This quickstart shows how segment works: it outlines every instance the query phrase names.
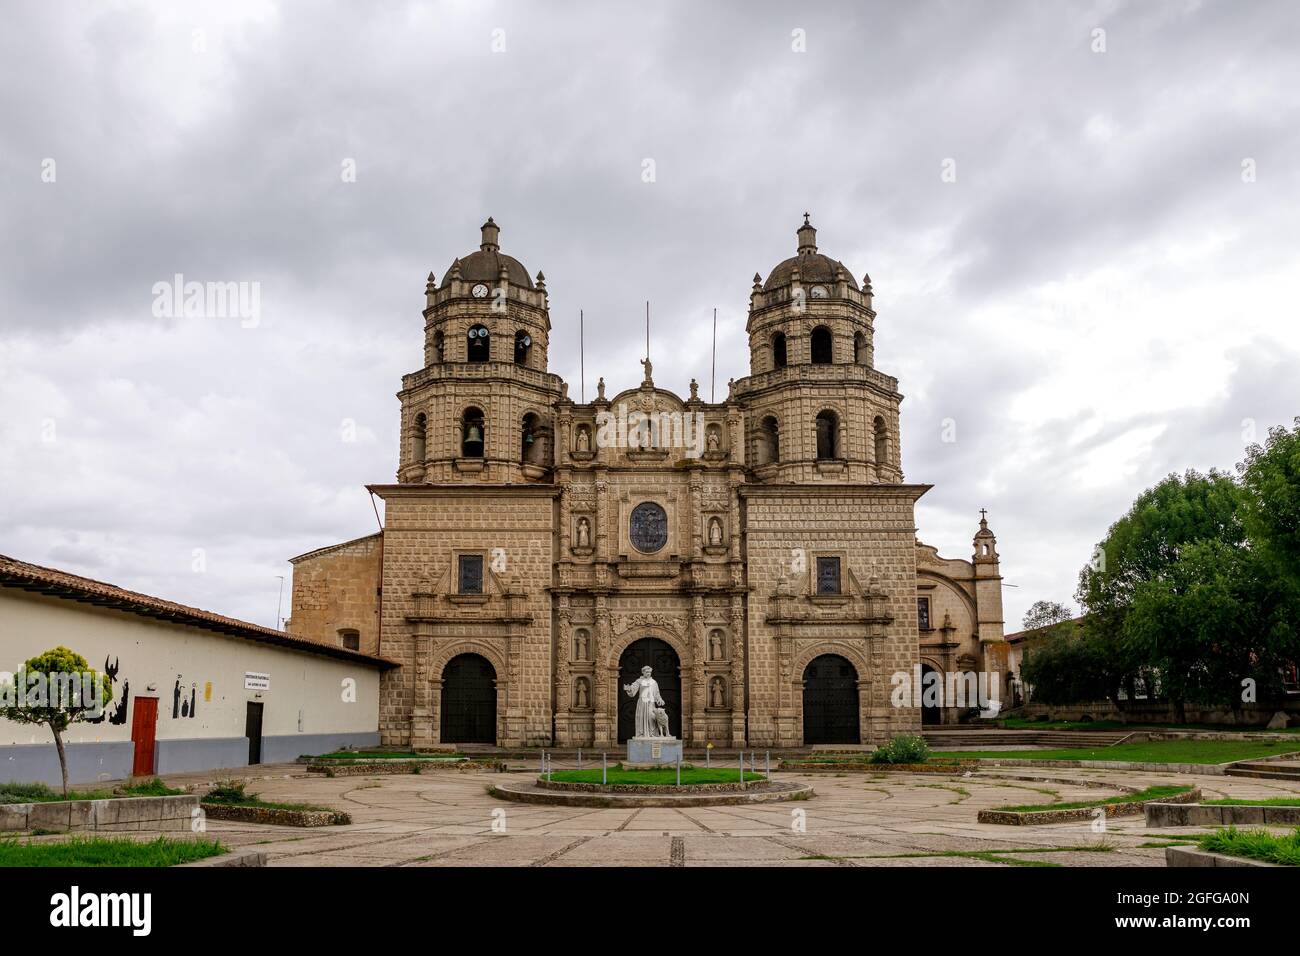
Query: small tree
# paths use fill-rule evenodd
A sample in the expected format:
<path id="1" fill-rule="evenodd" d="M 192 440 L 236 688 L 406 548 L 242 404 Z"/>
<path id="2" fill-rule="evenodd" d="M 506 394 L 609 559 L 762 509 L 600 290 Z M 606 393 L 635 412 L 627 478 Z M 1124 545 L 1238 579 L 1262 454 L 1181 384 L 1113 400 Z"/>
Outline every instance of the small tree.
<path id="1" fill-rule="evenodd" d="M 18 723 L 46 725 L 52 731 L 61 768 L 64 797 L 69 795 L 67 759 L 62 736 L 69 726 L 99 712 L 112 697 L 111 678 L 91 669 L 85 658 L 65 647 L 59 646 L 26 661 L 21 672 L 19 682 L 7 681 L 0 687 L 0 717 Z"/>
<path id="2" fill-rule="evenodd" d="M 1067 605 L 1054 601 L 1040 600 L 1033 603 L 1024 615 L 1022 622 L 1022 628 L 1026 631 L 1035 631 L 1072 620 L 1074 616 L 1072 609 Z"/>

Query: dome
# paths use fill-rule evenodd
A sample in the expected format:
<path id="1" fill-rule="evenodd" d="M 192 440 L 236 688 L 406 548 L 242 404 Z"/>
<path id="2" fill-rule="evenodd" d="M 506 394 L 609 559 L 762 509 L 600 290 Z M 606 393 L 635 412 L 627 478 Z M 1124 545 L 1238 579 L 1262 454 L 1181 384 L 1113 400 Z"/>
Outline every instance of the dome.
<path id="1" fill-rule="evenodd" d="M 506 267 L 509 283 L 529 289 L 534 287 L 526 268 L 515 258 L 500 252 L 498 244 L 499 228 L 491 217 L 482 226 L 482 241 L 479 250 L 456 260 L 445 272 L 440 288 L 444 288 L 449 284 L 453 269 L 459 264 L 460 278 L 465 281 L 494 283 L 498 280 L 502 266 Z"/>
<path id="2" fill-rule="evenodd" d="M 763 290 L 767 291 L 789 284 L 795 267 L 799 269 L 801 284 L 830 283 L 838 282 L 838 273 L 842 269 L 847 283 L 856 290 L 859 286 L 849 270 L 839 261 L 818 252 L 815 242 L 816 230 L 809 222 L 809 217 L 806 212 L 804 224 L 797 231 L 799 243 L 796 255 L 779 263 L 771 272 L 763 286 Z"/>

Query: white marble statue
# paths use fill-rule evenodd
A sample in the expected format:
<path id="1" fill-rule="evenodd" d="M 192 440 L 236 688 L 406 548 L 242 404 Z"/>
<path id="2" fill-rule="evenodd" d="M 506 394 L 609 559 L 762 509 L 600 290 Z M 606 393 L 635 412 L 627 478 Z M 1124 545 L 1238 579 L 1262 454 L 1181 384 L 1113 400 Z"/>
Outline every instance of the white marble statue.
<path id="1" fill-rule="evenodd" d="M 652 669 L 646 665 L 641 671 L 642 676 L 632 683 L 622 686 L 628 697 L 638 697 L 635 721 L 635 736 L 644 738 L 667 737 L 666 722 L 664 732 L 660 733 L 659 724 L 656 718 L 656 709 L 663 707 L 665 703 L 661 696 L 657 682 L 651 677 Z"/>

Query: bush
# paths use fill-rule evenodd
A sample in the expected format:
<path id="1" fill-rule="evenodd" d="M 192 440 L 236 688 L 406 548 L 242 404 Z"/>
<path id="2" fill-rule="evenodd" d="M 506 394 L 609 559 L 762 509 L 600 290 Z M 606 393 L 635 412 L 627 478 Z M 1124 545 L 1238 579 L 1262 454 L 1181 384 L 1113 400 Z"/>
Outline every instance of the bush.
<path id="1" fill-rule="evenodd" d="M 870 756 L 870 762 L 892 764 L 916 764 L 925 763 L 930 755 L 930 749 L 921 736 L 904 734 L 896 736 L 887 744 L 878 747 Z"/>
<path id="2" fill-rule="evenodd" d="M 246 782 L 233 779 L 217 781 L 203 798 L 203 801 L 236 803 L 245 801 L 249 799 L 245 792 Z"/>
<path id="3" fill-rule="evenodd" d="M 0 784 L 0 804 L 16 804 L 41 801 L 50 801 L 56 796 L 52 789 L 43 783 L 36 782 L 28 783 L 11 782 Z"/>

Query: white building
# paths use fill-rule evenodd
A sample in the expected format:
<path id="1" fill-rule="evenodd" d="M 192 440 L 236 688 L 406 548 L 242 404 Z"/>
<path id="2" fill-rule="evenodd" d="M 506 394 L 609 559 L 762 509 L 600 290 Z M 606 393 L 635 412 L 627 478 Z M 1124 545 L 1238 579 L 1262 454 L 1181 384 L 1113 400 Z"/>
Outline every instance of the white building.
<path id="1" fill-rule="evenodd" d="M 71 782 L 82 783 L 160 773 L 245 766 L 378 743 L 379 673 L 394 665 L 379 657 L 307 639 L 0 555 L 0 671 L 15 673 L 30 658 L 61 644 L 86 658 L 91 667 L 110 674 L 115 694 L 97 722 L 75 722 L 65 734 Z M 61 782 L 54 740 L 48 728 L 0 720 L 0 781 Z"/>

